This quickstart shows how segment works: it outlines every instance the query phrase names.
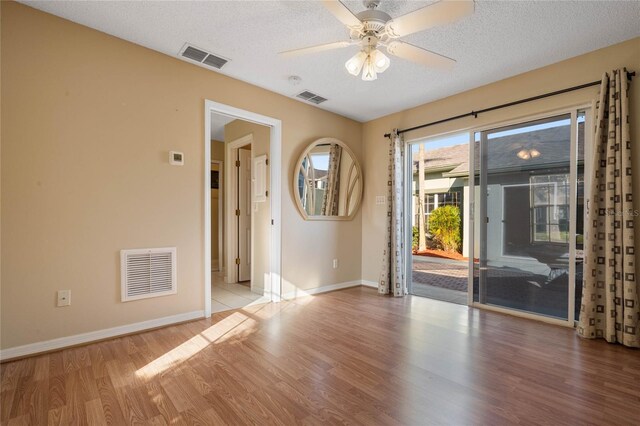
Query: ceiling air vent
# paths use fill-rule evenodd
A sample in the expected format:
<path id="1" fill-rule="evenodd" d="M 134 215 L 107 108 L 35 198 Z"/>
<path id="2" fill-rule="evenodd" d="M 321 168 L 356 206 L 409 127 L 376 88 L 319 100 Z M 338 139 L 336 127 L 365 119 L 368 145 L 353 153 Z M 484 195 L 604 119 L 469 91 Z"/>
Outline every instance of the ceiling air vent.
<path id="1" fill-rule="evenodd" d="M 189 60 L 205 66 L 217 69 L 221 69 L 229 60 L 213 54 L 202 49 L 193 46 L 186 43 L 181 50 L 179 54 L 181 57 L 189 59 Z"/>
<path id="2" fill-rule="evenodd" d="M 177 292 L 176 251 L 175 247 L 169 248 L 157 248 L 126 250 L 121 250 L 121 298 L 123 302 L 146 298 L 175 294 Z"/>
<path id="3" fill-rule="evenodd" d="M 212 54 L 209 54 L 205 59 L 203 62 L 205 64 L 218 69 L 222 68 L 228 61 L 227 60 Z"/>
<path id="4" fill-rule="evenodd" d="M 296 95 L 296 97 L 300 98 L 307 101 L 315 104 L 319 104 L 323 102 L 327 101 L 327 99 L 309 91 L 304 91 Z"/>

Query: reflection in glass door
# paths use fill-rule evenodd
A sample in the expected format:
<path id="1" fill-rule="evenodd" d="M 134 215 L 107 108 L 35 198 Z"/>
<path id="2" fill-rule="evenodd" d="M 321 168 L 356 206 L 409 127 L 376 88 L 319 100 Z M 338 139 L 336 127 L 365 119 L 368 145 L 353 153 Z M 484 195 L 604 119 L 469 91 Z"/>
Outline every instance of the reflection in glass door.
<path id="1" fill-rule="evenodd" d="M 474 247 L 480 260 L 474 271 L 474 302 L 570 321 L 578 309 L 582 276 L 581 253 L 583 219 L 584 169 L 583 153 L 585 113 L 574 113 L 483 132 L 476 134 L 476 200 L 476 232 L 478 244 Z"/>

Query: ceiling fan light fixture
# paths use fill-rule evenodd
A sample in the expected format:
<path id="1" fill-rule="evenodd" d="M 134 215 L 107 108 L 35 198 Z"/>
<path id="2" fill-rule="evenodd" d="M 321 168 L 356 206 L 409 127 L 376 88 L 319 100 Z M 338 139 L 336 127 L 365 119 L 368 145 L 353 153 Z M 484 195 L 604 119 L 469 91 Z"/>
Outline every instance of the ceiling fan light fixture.
<path id="1" fill-rule="evenodd" d="M 373 54 L 367 54 L 362 73 L 362 81 L 372 81 L 377 79 L 377 75 L 375 63 L 374 59 L 372 58 Z"/>
<path id="2" fill-rule="evenodd" d="M 362 69 L 364 64 L 367 59 L 367 55 L 364 51 L 360 51 L 351 58 L 344 64 L 348 72 L 356 77 Z"/>
<path id="3" fill-rule="evenodd" d="M 374 63 L 375 68 L 378 73 L 381 73 L 387 70 L 390 65 L 390 59 L 382 52 L 376 49 L 372 54 L 372 59 Z"/>
<path id="4" fill-rule="evenodd" d="M 362 50 L 356 54 L 345 63 L 345 67 L 351 75 L 358 76 L 362 70 L 362 80 L 367 81 L 372 81 L 377 79 L 377 74 L 385 71 L 390 66 L 390 60 L 384 53 L 374 48 L 369 54 L 364 50 Z"/>
<path id="5" fill-rule="evenodd" d="M 362 79 L 366 81 L 376 80 L 378 73 L 384 72 L 390 65 L 390 59 L 377 48 L 385 47 L 388 54 L 428 67 L 449 71 L 455 66 L 456 61 L 440 54 L 396 39 L 418 32 L 457 21 L 473 13 L 475 0 L 437 1 L 394 19 L 387 13 L 377 9 L 381 0 L 362 0 L 367 10 L 355 14 L 339 0 L 323 0 L 324 7 L 349 29 L 349 41 L 335 42 L 281 52 L 282 56 L 290 57 L 302 54 L 319 52 L 346 47 L 357 44 L 361 46 L 360 51 L 345 63 L 346 70 L 355 77 L 363 70 Z"/>

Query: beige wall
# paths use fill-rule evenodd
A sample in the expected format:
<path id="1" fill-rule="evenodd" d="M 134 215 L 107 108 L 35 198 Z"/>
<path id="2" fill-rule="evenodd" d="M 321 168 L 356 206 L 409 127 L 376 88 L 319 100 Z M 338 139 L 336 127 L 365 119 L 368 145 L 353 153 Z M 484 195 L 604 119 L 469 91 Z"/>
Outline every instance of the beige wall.
<path id="1" fill-rule="evenodd" d="M 213 160 L 224 161 L 225 153 L 225 148 L 224 141 L 221 141 L 211 140 L 211 160 Z"/>
<path id="2" fill-rule="evenodd" d="M 352 222 L 304 222 L 292 201 L 291 180 L 293 163 L 308 143 L 320 137 L 335 137 L 348 143 L 357 155 L 361 156 L 361 124 L 336 115 L 16 3 L 2 2 L 1 40 L 2 68 L 2 139 L 1 190 L 2 196 L 1 349 L 203 309 L 204 251 L 203 175 L 204 171 L 204 100 L 208 99 L 282 120 L 283 126 L 282 169 L 283 275 L 287 287 L 307 288 L 360 279 L 361 221 L 359 214 Z M 178 295 L 120 303 L 119 249 L 176 246 L 178 255 Z M 64 308 L 55 308 L 55 292 L 59 289 L 72 289 L 72 305 Z M 168 165 L 168 150 L 184 151 L 186 165 L 179 167 Z M 331 258 L 340 257 L 340 269 L 331 270 Z"/>
<path id="3" fill-rule="evenodd" d="M 388 141 L 382 136 L 394 128 L 402 129 L 492 106 L 600 79 L 603 72 L 616 68 L 626 67 L 630 70 L 640 71 L 640 37 L 632 40 L 465 92 L 440 100 L 365 123 L 363 129 L 364 169 L 368 170 L 362 214 L 363 227 L 362 238 L 362 268 L 364 280 L 377 281 L 381 262 L 386 206 L 375 205 L 375 195 L 384 195 L 386 190 Z M 564 107 L 592 102 L 598 91 L 595 87 L 480 115 L 477 119 L 470 118 L 458 120 L 405 134 L 407 140 L 481 126 L 550 111 Z M 640 122 L 640 75 L 631 84 L 632 140 L 636 141 Z M 640 147 L 634 151 L 635 169 L 640 170 Z M 640 188 L 640 171 L 634 178 L 635 188 Z M 640 197 L 636 197 L 636 209 L 640 209 Z M 636 238 L 640 238 L 640 227 L 636 225 Z"/>

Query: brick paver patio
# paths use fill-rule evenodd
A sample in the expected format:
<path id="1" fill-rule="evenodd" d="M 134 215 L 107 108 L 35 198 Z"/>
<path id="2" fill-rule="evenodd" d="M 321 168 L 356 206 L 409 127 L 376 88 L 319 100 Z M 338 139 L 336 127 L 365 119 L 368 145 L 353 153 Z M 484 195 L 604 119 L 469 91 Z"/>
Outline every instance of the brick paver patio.
<path id="1" fill-rule="evenodd" d="M 436 287 L 465 292 L 467 291 L 468 273 L 468 264 L 466 261 L 446 263 L 423 261 L 417 261 L 413 263 L 413 283 L 425 284 Z"/>

